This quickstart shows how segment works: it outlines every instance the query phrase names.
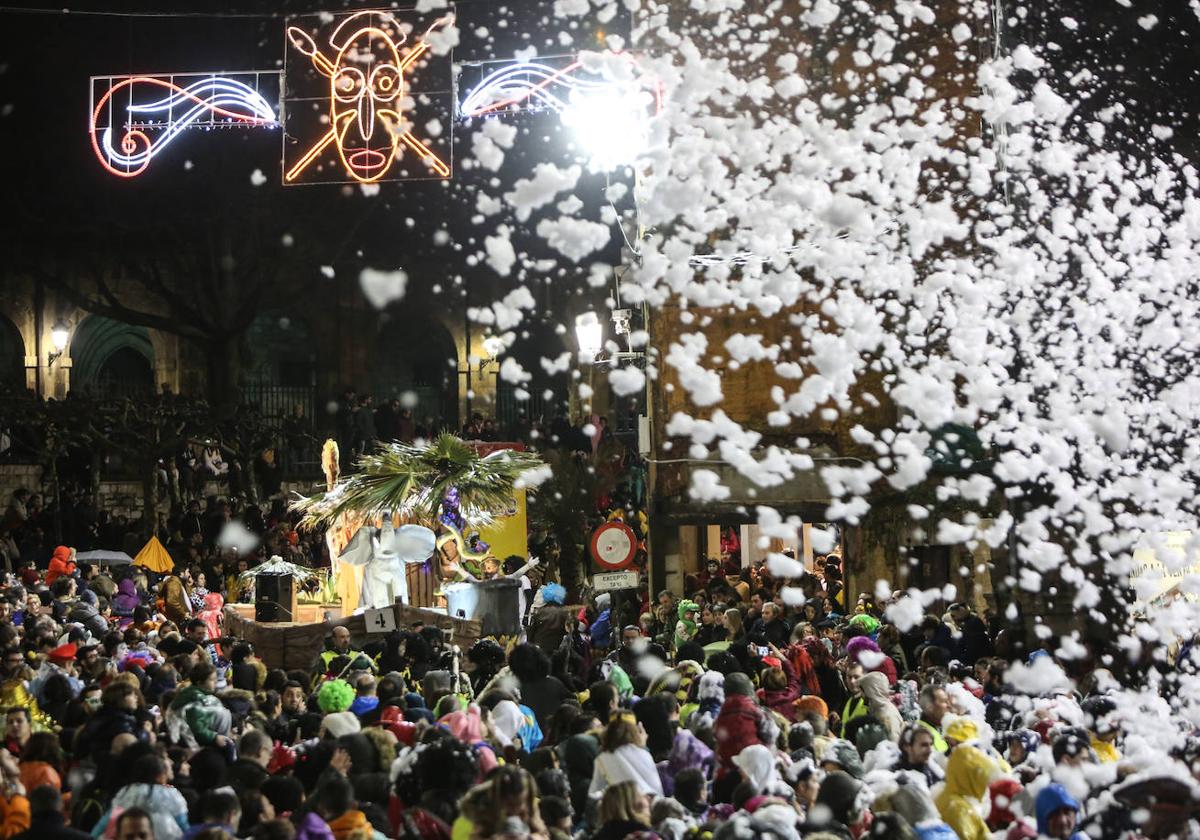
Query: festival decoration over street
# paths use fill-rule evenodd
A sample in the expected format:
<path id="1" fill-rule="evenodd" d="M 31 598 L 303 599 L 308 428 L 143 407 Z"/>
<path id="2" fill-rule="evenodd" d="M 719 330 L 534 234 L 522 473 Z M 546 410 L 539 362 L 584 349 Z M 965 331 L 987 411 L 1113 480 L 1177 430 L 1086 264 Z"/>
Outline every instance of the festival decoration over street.
<path id="1" fill-rule="evenodd" d="M 93 150 L 103 167 L 117 177 L 132 178 L 143 173 L 153 160 L 187 130 L 240 127 L 247 128 L 279 127 L 272 100 L 278 99 L 279 72 L 265 71 L 222 75 L 194 74 L 115 76 L 91 77 L 91 117 L 89 133 Z"/>
<path id="2" fill-rule="evenodd" d="M 406 152 L 415 154 L 437 177 L 450 177 L 451 166 L 415 134 L 405 117 L 406 101 L 411 92 L 405 76 L 430 49 L 429 35 L 453 22 L 453 14 L 439 18 L 401 55 L 407 39 L 399 21 L 390 12 L 368 11 L 342 16 L 329 34 L 326 27 L 318 26 L 316 37 L 300 25 L 287 26 L 287 38 L 293 50 L 307 58 L 318 75 L 328 81 L 322 94 L 328 101 L 328 110 L 320 124 L 329 127 L 305 148 L 284 145 L 284 183 L 294 183 L 322 157 L 335 152 L 341 166 L 338 177 L 329 174 L 315 180 L 350 180 L 370 184 L 388 178 L 396 159 Z M 301 77 L 296 90 L 288 89 L 286 102 L 312 98 L 312 80 Z M 329 46 L 328 54 L 319 39 Z M 285 79 L 293 74 L 285 70 Z"/>

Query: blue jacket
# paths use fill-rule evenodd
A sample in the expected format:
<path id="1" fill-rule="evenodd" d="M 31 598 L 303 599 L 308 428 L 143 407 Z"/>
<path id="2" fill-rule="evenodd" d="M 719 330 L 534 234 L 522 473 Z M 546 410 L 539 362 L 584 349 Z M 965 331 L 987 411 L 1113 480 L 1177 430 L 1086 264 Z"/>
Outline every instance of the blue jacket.
<path id="1" fill-rule="evenodd" d="M 603 648 L 611 647 L 612 641 L 611 609 L 604 609 L 599 615 L 593 624 L 590 630 L 590 636 L 593 646 Z"/>

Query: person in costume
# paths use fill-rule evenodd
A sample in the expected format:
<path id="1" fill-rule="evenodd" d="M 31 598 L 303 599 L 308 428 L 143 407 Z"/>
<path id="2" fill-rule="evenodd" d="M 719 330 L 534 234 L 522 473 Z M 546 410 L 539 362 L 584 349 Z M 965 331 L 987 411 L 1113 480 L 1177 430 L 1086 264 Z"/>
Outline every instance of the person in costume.
<path id="1" fill-rule="evenodd" d="M 695 602 L 685 599 L 679 603 L 677 613 L 679 619 L 675 627 L 674 643 L 676 650 L 695 637 L 698 629 L 696 617 L 700 609 Z"/>

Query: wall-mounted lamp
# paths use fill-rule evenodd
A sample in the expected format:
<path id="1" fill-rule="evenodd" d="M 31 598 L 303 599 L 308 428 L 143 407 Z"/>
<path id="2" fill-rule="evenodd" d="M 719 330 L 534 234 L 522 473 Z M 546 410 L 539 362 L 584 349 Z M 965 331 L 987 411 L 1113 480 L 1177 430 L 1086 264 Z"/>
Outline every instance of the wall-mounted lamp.
<path id="1" fill-rule="evenodd" d="M 492 335 L 484 338 L 482 342 L 485 358 L 480 359 L 479 365 L 479 369 L 482 374 L 487 365 L 497 362 L 499 357 L 507 348 L 505 341 L 501 337 Z"/>
<path id="2" fill-rule="evenodd" d="M 575 328 L 580 353 L 593 359 L 600 353 L 603 347 L 603 340 L 602 327 L 595 312 L 586 312 L 576 317 Z"/>
<path id="3" fill-rule="evenodd" d="M 70 327 L 64 320 L 58 319 L 51 328 L 51 339 L 54 350 L 49 354 L 48 361 L 48 365 L 52 365 L 65 351 L 69 341 Z"/>

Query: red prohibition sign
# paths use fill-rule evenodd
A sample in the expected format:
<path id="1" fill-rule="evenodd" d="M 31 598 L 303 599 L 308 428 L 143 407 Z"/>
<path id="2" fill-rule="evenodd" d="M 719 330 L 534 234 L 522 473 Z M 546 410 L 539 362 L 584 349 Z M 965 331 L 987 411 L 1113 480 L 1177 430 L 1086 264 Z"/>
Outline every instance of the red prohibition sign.
<path id="1" fill-rule="evenodd" d="M 625 569 L 631 565 L 636 553 L 637 541 L 634 532 L 622 522 L 609 522 L 594 531 L 590 544 L 590 548 L 592 556 L 597 565 L 607 571 L 617 571 Z"/>

